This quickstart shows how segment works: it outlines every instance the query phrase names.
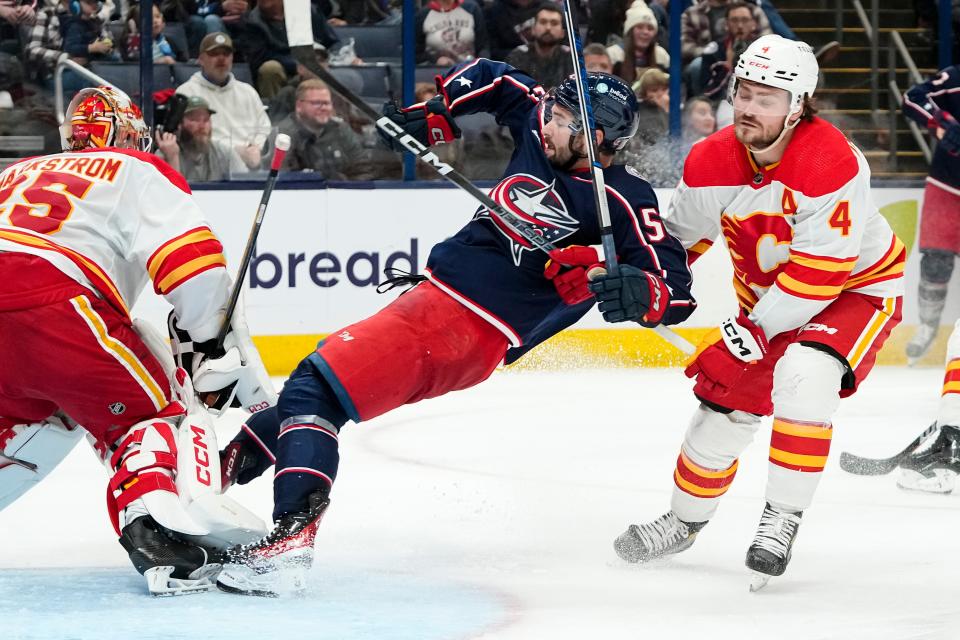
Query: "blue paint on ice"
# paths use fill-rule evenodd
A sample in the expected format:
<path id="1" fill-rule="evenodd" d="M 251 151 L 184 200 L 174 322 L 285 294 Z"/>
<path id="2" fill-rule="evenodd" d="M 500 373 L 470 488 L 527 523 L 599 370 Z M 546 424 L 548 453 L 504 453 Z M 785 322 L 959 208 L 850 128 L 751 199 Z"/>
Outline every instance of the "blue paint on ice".
<path id="1" fill-rule="evenodd" d="M 367 570 L 327 567 L 313 573 L 313 586 L 300 598 L 270 599 L 237 596 L 217 592 L 170 598 L 154 598 L 146 594 L 145 581 L 130 569 L 0 570 L 0 636 L 5 640 L 89 640 L 169 640 L 182 639 L 215 640 L 301 640 L 357 640 L 369 638 L 397 640 L 438 640 L 470 637 L 501 622 L 506 616 L 505 606 L 495 593 L 471 585 L 401 574 L 377 573 Z"/>

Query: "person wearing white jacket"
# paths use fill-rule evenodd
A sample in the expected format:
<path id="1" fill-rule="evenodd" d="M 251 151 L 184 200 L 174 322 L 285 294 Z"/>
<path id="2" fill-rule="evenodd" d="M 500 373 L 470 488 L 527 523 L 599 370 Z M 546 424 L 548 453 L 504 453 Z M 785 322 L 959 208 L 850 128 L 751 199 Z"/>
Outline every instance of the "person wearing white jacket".
<path id="1" fill-rule="evenodd" d="M 264 143 L 271 128 L 271 124 L 259 95 L 252 85 L 237 80 L 232 73 L 233 59 L 233 44 L 230 36 L 224 33 L 210 33 L 202 40 L 198 59 L 201 69 L 175 90 L 186 97 L 197 96 L 203 98 L 215 113 L 212 117 L 212 137 L 215 142 L 223 142 L 235 148 L 247 167 L 252 170 L 259 168 Z"/>

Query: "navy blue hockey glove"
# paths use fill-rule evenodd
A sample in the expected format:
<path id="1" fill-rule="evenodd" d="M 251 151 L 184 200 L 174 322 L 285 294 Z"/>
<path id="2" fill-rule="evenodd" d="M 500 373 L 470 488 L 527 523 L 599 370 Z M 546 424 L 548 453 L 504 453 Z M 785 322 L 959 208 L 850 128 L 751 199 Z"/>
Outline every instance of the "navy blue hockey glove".
<path id="1" fill-rule="evenodd" d="M 622 264 L 618 276 L 611 276 L 603 269 L 592 269 L 587 276 L 590 280 L 588 287 L 598 301 L 598 308 L 607 322 L 635 321 L 646 327 L 654 327 L 660 323 L 667 309 L 669 301 L 669 292 L 666 286 L 658 276 L 627 264 Z"/>
<path id="2" fill-rule="evenodd" d="M 933 115 L 935 126 L 944 130 L 943 136 L 939 142 L 949 154 L 955 156 L 960 155 L 960 124 L 948 111 L 938 110 Z"/>
<path id="3" fill-rule="evenodd" d="M 461 131 L 448 110 L 442 96 L 438 95 L 428 101 L 401 109 L 395 102 L 389 102 L 384 105 L 382 113 L 405 130 L 409 134 L 425 146 L 450 143 L 461 136 Z M 405 151 L 406 149 L 388 134 L 378 127 L 377 131 L 387 146 L 396 151 Z"/>

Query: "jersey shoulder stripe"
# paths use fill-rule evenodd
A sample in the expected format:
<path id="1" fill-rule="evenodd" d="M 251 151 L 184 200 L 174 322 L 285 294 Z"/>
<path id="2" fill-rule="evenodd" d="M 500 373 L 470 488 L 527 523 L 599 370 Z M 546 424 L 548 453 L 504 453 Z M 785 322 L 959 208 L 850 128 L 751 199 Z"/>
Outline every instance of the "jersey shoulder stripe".
<path id="1" fill-rule="evenodd" d="M 137 150 L 110 147 L 99 149 L 86 149 L 81 153 L 107 153 L 125 155 L 136 159 L 150 165 L 160 173 L 168 182 L 188 195 L 192 193 L 190 188 L 185 178 L 162 159 L 155 155 Z"/>
<path id="2" fill-rule="evenodd" d="M 733 124 L 718 131 L 693 145 L 686 159 L 683 170 L 683 182 L 689 187 L 695 188 L 700 187 L 736 186 L 748 184 L 753 174 L 748 162 L 746 148 L 736 139 Z"/>

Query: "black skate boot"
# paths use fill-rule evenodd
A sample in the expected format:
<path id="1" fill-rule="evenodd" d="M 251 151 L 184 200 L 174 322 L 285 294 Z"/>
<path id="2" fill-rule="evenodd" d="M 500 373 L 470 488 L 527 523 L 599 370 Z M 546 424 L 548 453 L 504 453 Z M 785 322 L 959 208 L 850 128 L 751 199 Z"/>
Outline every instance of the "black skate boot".
<path id="1" fill-rule="evenodd" d="M 138 572 L 145 576 L 151 595 L 178 595 L 208 591 L 214 588 L 216 578 L 221 569 L 220 559 L 214 551 L 199 545 L 185 542 L 177 538 L 174 533 L 162 527 L 149 515 L 138 517 L 123 528 L 119 542 L 128 553 L 131 561 Z"/>
<path id="2" fill-rule="evenodd" d="M 757 591 L 767 584 L 770 578 L 784 573 L 791 558 L 792 548 L 802 519 L 802 511 L 787 511 L 776 508 L 767 503 L 764 510 L 754 539 L 746 554 L 746 565 L 753 573 L 750 590 Z"/>
<path id="3" fill-rule="evenodd" d="M 678 518 L 672 510 L 652 522 L 640 525 L 630 525 L 627 530 L 615 540 L 614 547 L 617 553 L 623 560 L 633 563 L 641 563 L 672 554 L 682 552 L 692 545 L 698 532 L 705 526 L 707 522 L 686 522 Z"/>
<path id="4" fill-rule="evenodd" d="M 948 494 L 954 490 L 957 476 L 960 471 L 960 428 L 950 425 L 944 425 L 937 436 L 929 446 L 913 453 L 900 464 L 901 475 L 897 483 L 900 488 L 924 492 Z"/>
<path id="5" fill-rule="evenodd" d="M 312 565 L 316 533 L 323 516 L 330 502 L 327 489 L 309 495 L 309 510 L 283 515 L 268 535 L 256 542 L 231 548 L 227 552 L 226 564 L 217 581 L 217 586 L 224 591 L 246 595 L 274 597 L 289 593 L 296 593 L 305 589 L 306 575 Z"/>

